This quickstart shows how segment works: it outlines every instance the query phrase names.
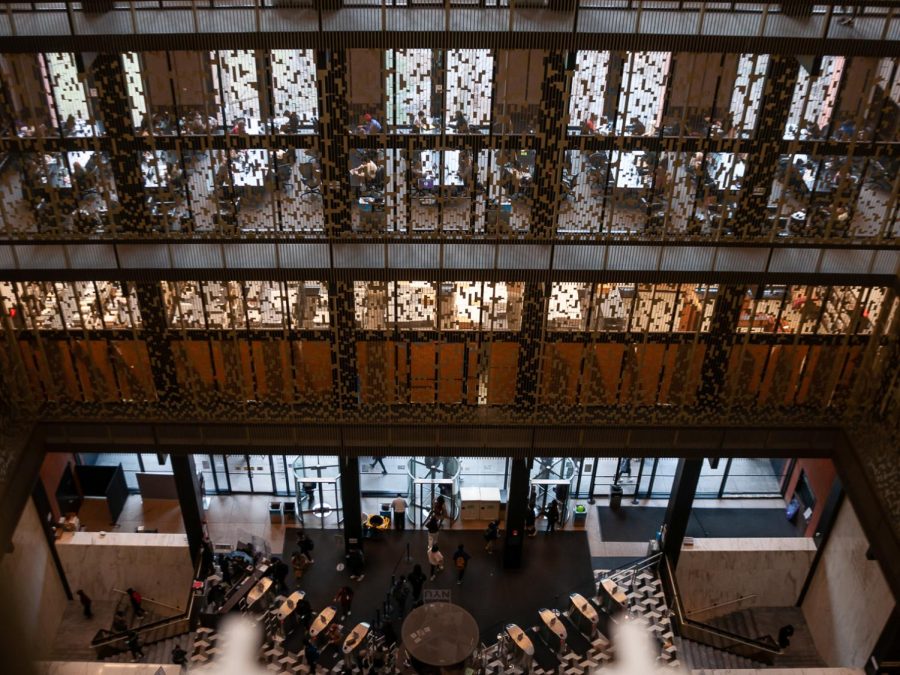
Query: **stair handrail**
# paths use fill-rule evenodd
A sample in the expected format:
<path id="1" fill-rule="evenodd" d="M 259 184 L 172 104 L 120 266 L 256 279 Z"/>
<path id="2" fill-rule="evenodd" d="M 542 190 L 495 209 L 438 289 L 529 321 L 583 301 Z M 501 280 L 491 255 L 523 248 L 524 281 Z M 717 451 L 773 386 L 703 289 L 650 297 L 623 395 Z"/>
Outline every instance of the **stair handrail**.
<path id="1" fill-rule="evenodd" d="M 142 602 L 146 602 L 162 607 L 176 611 L 180 614 L 184 611 L 180 608 L 155 600 L 146 596 L 142 596 Z M 113 587 L 112 591 L 123 595 L 128 596 L 128 592 Z"/>
<path id="2" fill-rule="evenodd" d="M 685 615 L 686 618 L 690 618 L 697 614 L 700 614 L 715 609 L 730 605 L 739 603 L 745 600 L 758 597 L 758 594 L 748 594 L 734 599 L 713 604 L 703 608 L 689 611 Z"/>
<path id="3" fill-rule="evenodd" d="M 621 565 L 618 567 L 605 571 L 602 576 L 608 578 L 629 570 L 639 571 L 651 567 L 658 562 L 663 553 L 655 553 L 655 554 Z"/>
<path id="4" fill-rule="evenodd" d="M 771 664 L 776 656 L 781 656 L 783 652 L 770 636 L 762 636 L 766 639 L 749 638 L 719 627 L 707 624 L 688 618 L 683 608 L 674 573 L 671 568 L 671 564 L 667 555 L 662 555 L 661 562 L 658 572 L 670 611 L 678 633 L 685 637 L 685 632 L 705 634 L 734 643 L 729 647 L 736 648 L 741 647 L 741 652 L 746 652 L 749 657 L 753 657 Z M 728 647 L 712 644 L 711 646 L 728 651 Z"/>
<path id="5" fill-rule="evenodd" d="M 90 646 L 95 649 L 109 646 L 126 641 L 132 632 L 140 636 L 145 636 L 150 633 L 180 623 L 184 623 L 184 630 L 174 633 L 172 636 L 190 631 L 195 614 L 195 603 L 196 597 L 192 582 L 184 612 L 180 610 L 178 615 L 167 617 L 135 627 L 131 627 L 124 631 L 117 633 L 107 633 L 98 638 L 93 639 Z M 202 563 L 199 555 L 192 579 L 199 579 Z"/>

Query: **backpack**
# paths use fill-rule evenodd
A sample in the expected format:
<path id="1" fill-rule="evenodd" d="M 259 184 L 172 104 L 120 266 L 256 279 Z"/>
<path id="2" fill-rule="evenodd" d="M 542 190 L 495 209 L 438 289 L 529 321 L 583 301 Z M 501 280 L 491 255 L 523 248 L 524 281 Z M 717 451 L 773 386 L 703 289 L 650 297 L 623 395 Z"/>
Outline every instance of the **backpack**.
<path id="1" fill-rule="evenodd" d="M 465 569 L 466 565 L 466 560 L 464 555 L 458 555 L 455 560 L 456 567 L 459 571 Z"/>
<path id="2" fill-rule="evenodd" d="M 489 541 L 496 539 L 498 535 L 497 529 L 488 525 L 484 533 L 484 538 Z"/>

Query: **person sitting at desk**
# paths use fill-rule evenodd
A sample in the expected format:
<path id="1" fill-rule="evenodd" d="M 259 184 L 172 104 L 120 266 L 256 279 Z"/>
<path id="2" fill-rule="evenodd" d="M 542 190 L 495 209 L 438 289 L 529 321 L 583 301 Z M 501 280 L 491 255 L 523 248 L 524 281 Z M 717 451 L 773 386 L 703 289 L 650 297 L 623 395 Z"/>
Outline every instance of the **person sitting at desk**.
<path id="1" fill-rule="evenodd" d="M 80 191 L 87 191 L 93 187 L 92 175 L 82 167 L 81 162 L 74 162 L 72 166 L 72 177 L 73 183 Z"/>
<path id="2" fill-rule="evenodd" d="M 246 122 L 243 118 L 238 120 L 232 128 L 231 133 L 232 135 L 247 136 Z"/>
<path id="3" fill-rule="evenodd" d="M 199 111 L 194 111 L 192 115 L 185 120 L 185 133 L 199 135 L 206 132 L 206 125 Z"/>
<path id="4" fill-rule="evenodd" d="M 283 133 L 298 133 L 300 128 L 300 118 L 296 111 L 292 111 L 286 114 L 287 120 L 281 127 L 280 130 Z"/>
<path id="5" fill-rule="evenodd" d="M 420 110 L 413 121 L 413 126 L 415 130 L 421 133 L 422 132 L 431 130 L 433 126 L 427 117 L 424 110 Z"/>
<path id="6" fill-rule="evenodd" d="M 836 135 L 838 140 L 843 140 L 847 141 L 852 140 L 855 133 L 855 125 L 853 119 L 845 119 L 841 124 L 837 131 Z"/>
<path id="7" fill-rule="evenodd" d="M 350 170 L 350 174 L 355 177 L 359 178 L 362 182 L 367 183 L 372 182 L 375 178 L 378 168 L 373 159 L 370 156 L 357 167 Z"/>
<path id="8" fill-rule="evenodd" d="M 368 135 L 382 132 L 382 126 L 371 114 L 367 113 L 364 116 L 364 124 L 359 125 L 356 132 Z"/>
<path id="9" fill-rule="evenodd" d="M 66 119 L 64 125 L 64 129 L 67 134 L 70 134 L 74 132 L 77 124 L 76 119 L 73 114 L 69 114 Z"/>
<path id="10" fill-rule="evenodd" d="M 463 112 L 458 110 L 454 115 L 452 120 L 452 124 L 455 125 L 455 129 L 457 133 L 464 134 L 471 133 L 471 131 L 469 123 Z"/>
<path id="11" fill-rule="evenodd" d="M 646 127 L 642 121 L 637 117 L 632 117 L 629 124 L 630 133 L 633 135 L 642 136 L 646 134 Z"/>
<path id="12" fill-rule="evenodd" d="M 465 187 L 470 187 L 473 176 L 473 167 L 471 157 L 468 151 L 461 151 L 459 157 L 457 172 L 459 178 Z"/>
<path id="13" fill-rule="evenodd" d="M 598 115 L 595 113 L 591 113 L 586 121 L 583 123 L 581 131 L 582 134 L 596 134 L 598 127 Z"/>

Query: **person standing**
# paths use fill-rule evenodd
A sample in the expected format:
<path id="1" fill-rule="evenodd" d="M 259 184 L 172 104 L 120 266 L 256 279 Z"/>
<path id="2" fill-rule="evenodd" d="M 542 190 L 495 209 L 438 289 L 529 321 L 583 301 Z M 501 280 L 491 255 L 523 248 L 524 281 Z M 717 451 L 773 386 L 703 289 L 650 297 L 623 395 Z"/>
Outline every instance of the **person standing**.
<path id="1" fill-rule="evenodd" d="M 499 525 L 497 521 L 491 521 L 488 525 L 484 533 L 484 537 L 486 541 L 485 551 L 489 553 L 493 552 L 494 543 L 499 537 Z"/>
<path id="2" fill-rule="evenodd" d="M 133 610 L 136 617 L 143 617 L 146 613 L 142 606 L 142 596 L 137 591 L 132 588 L 127 588 L 126 592 L 128 596 Z"/>
<path id="3" fill-rule="evenodd" d="M 555 532 L 555 528 L 559 518 L 559 510 L 558 503 L 554 498 L 549 506 L 546 514 L 547 522 L 547 527 L 546 531 L 548 534 Z"/>
<path id="4" fill-rule="evenodd" d="M 297 534 L 297 544 L 301 553 L 305 555 L 310 565 L 315 562 L 312 556 L 312 552 L 314 549 L 314 541 L 304 532 L 306 530 L 300 529 Z"/>
<path id="5" fill-rule="evenodd" d="M 427 579 L 419 564 L 415 564 L 413 570 L 408 576 L 408 580 L 411 588 L 413 605 L 414 607 L 421 603 L 421 598 L 423 586 Z"/>
<path id="6" fill-rule="evenodd" d="M 394 523 L 394 529 L 401 531 L 405 530 L 406 521 L 405 516 L 405 512 L 408 504 L 401 494 L 397 494 L 397 496 L 391 503 L 393 511 Z"/>
<path id="7" fill-rule="evenodd" d="M 460 543 L 453 555 L 454 562 L 457 570 L 457 583 L 461 584 L 463 580 L 470 556 L 464 549 L 464 545 Z"/>
<path id="8" fill-rule="evenodd" d="M 299 584 L 299 582 L 310 563 L 306 555 L 296 550 L 291 557 L 291 562 L 294 574 L 295 583 Z"/>
<path id="9" fill-rule="evenodd" d="M 270 568 L 269 572 L 275 584 L 276 592 L 280 594 L 286 594 L 288 589 L 286 582 L 286 577 L 288 573 L 288 567 L 281 558 L 275 557 Z"/>
<path id="10" fill-rule="evenodd" d="M 142 648 L 139 638 L 136 632 L 133 631 L 129 633 L 126 644 L 135 662 L 144 658 L 144 654 Z"/>
<path id="11" fill-rule="evenodd" d="M 365 568 L 365 559 L 362 551 L 358 545 L 352 547 L 346 556 L 347 560 L 347 566 L 350 572 L 350 579 L 361 582 L 365 576 L 364 572 Z"/>
<path id="12" fill-rule="evenodd" d="M 90 597 L 82 590 L 78 590 L 77 593 L 79 600 L 82 605 L 85 618 L 89 619 L 93 618 L 92 607 L 92 601 Z"/>
<path id="13" fill-rule="evenodd" d="M 339 590 L 334 599 L 335 604 L 341 609 L 341 621 L 345 620 L 351 613 L 351 609 L 354 592 L 349 586 L 342 586 Z"/>
<path id="14" fill-rule="evenodd" d="M 312 511 L 314 509 L 315 501 L 315 483 L 307 482 L 303 482 L 302 487 L 303 491 L 308 502 L 308 510 Z"/>

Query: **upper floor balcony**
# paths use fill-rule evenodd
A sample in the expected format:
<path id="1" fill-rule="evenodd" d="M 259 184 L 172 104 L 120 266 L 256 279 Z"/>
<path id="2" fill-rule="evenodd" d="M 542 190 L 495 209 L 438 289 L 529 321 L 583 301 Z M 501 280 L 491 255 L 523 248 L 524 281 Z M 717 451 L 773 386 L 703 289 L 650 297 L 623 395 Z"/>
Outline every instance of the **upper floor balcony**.
<path id="1" fill-rule="evenodd" d="M 366 42 L 376 44 L 389 34 L 391 42 L 428 45 L 433 35 L 456 36 L 467 44 L 492 45 L 517 42 L 525 32 L 532 41 L 535 35 L 544 35 L 546 44 L 594 36 L 625 36 L 631 40 L 677 41 L 686 37 L 785 39 L 799 40 L 797 46 L 814 41 L 851 41 L 864 50 L 864 43 L 900 39 L 900 13 L 894 0 L 876 0 L 846 5 L 835 0 L 814 3 L 803 0 L 780 2 L 657 0 L 139 0 L 116 1 L 96 0 L 89 2 L 5 2 L 0 11 L 0 36 L 24 38 L 38 36 L 91 37 L 109 35 L 134 35 L 145 41 L 174 34 L 216 36 L 222 41 L 253 40 L 256 34 L 292 33 L 293 44 L 326 42 L 332 45 Z"/>

